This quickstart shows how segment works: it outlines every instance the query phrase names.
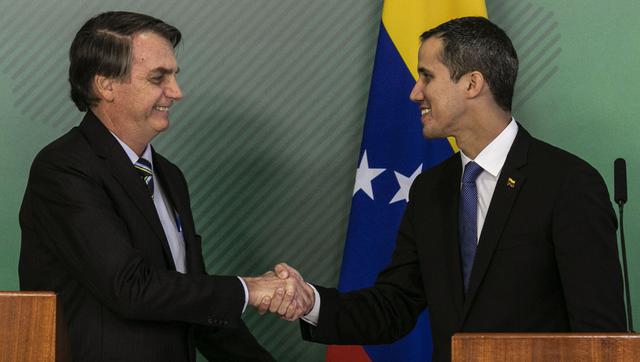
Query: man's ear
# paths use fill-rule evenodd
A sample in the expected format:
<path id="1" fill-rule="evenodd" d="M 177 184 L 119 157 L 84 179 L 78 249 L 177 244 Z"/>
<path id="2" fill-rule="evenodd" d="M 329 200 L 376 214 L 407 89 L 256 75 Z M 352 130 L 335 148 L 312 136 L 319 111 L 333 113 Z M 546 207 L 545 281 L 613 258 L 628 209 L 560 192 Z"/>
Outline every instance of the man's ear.
<path id="1" fill-rule="evenodd" d="M 95 75 L 93 79 L 93 87 L 95 94 L 100 100 L 104 100 L 106 102 L 112 102 L 114 99 L 114 78 L 108 78 L 102 75 Z"/>
<path id="2" fill-rule="evenodd" d="M 484 77 L 481 72 L 475 71 L 465 74 L 464 77 L 466 77 L 466 85 L 467 87 L 466 91 L 469 98 L 474 98 L 478 96 L 482 91 L 486 85 Z"/>

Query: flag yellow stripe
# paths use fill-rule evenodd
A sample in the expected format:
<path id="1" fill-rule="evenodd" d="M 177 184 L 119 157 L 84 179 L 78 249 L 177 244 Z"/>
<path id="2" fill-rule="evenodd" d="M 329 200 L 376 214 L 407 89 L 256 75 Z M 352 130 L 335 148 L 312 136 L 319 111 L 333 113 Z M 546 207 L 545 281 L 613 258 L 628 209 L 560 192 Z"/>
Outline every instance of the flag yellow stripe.
<path id="1" fill-rule="evenodd" d="M 451 19 L 466 16 L 487 16 L 484 0 L 459 0 L 455 1 L 445 0 L 385 0 L 382 13 L 382 21 L 391 39 L 414 78 L 417 79 L 417 55 L 419 43 L 419 36 L 425 31 Z"/>
<path id="2" fill-rule="evenodd" d="M 414 79 L 417 79 L 417 56 L 419 44 L 419 36 L 425 31 L 451 19 L 466 16 L 487 16 L 486 8 L 484 0 L 385 0 L 383 5 L 382 20 L 386 30 L 408 69 L 411 73 Z M 448 139 L 455 153 L 459 151 L 453 139 Z"/>

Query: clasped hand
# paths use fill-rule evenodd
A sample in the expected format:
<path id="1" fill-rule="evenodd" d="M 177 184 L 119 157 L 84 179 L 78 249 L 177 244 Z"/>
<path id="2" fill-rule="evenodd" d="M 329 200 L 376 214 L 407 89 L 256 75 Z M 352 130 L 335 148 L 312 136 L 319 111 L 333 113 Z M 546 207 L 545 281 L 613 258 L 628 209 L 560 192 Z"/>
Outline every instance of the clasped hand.
<path id="1" fill-rule="evenodd" d="M 293 321 L 309 313 L 313 307 L 315 300 L 314 290 L 305 282 L 297 270 L 284 263 L 275 266 L 274 271 L 270 271 L 258 277 L 247 277 L 243 278 L 247 286 L 249 294 L 249 304 L 258 309 L 261 315 L 267 312 L 276 313 L 286 320 Z"/>

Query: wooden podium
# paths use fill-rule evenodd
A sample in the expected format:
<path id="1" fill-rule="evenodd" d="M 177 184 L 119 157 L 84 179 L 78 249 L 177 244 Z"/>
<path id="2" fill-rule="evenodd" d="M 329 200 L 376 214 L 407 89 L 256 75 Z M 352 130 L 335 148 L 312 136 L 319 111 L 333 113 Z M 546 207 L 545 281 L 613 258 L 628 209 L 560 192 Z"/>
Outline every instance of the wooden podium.
<path id="1" fill-rule="evenodd" d="M 536 361 L 630 361 L 640 361 L 640 334 L 612 333 L 608 334 L 598 333 L 460 333 L 452 336 L 452 362 L 468 362 L 517 361 L 521 362 Z"/>
<path id="2" fill-rule="evenodd" d="M 70 361 L 66 329 L 66 325 L 62 316 L 62 310 L 56 299 L 56 294 L 49 292 L 0 292 L 0 362 L 9 361 Z"/>

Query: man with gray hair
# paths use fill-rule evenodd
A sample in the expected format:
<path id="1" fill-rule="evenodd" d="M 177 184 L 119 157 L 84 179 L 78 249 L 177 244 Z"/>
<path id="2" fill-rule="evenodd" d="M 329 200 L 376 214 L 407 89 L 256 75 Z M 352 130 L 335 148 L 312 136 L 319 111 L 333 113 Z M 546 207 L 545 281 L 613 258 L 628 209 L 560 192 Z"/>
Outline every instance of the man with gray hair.
<path id="1" fill-rule="evenodd" d="M 72 100 L 85 115 L 81 124 L 44 148 L 34 160 L 20 213 L 22 237 L 19 271 L 21 290 L 51 290 L 57 293 L 63 306 L 73 361 L 127 360 L 132 361 L 195 361 L 195 346 L 210 360 L 235 361 L 272 361 L 271 355 L 260 346 L 240 318 L 247 303 L 256 306 L 263 297 L 281 293 L 289 307 L 282 315 L 291 316 L 306 308 L 313 301 L 293 297 L 296 279 L 282 280 L 270 273 L 254 278 L 207 275 L 203 261 L 200 236 L 196 232 L 185 178 L 179 168 L 157 153 L 150 143 L 154 137 L 168 128 L 170 109 L 183 95 L 176 78 L 179 69 L 173 50 L 182 37 L 178 29 L 150 16 L 127 12 L 106 12 L 86 21 L 71 44 L 69 76 Z"/>

